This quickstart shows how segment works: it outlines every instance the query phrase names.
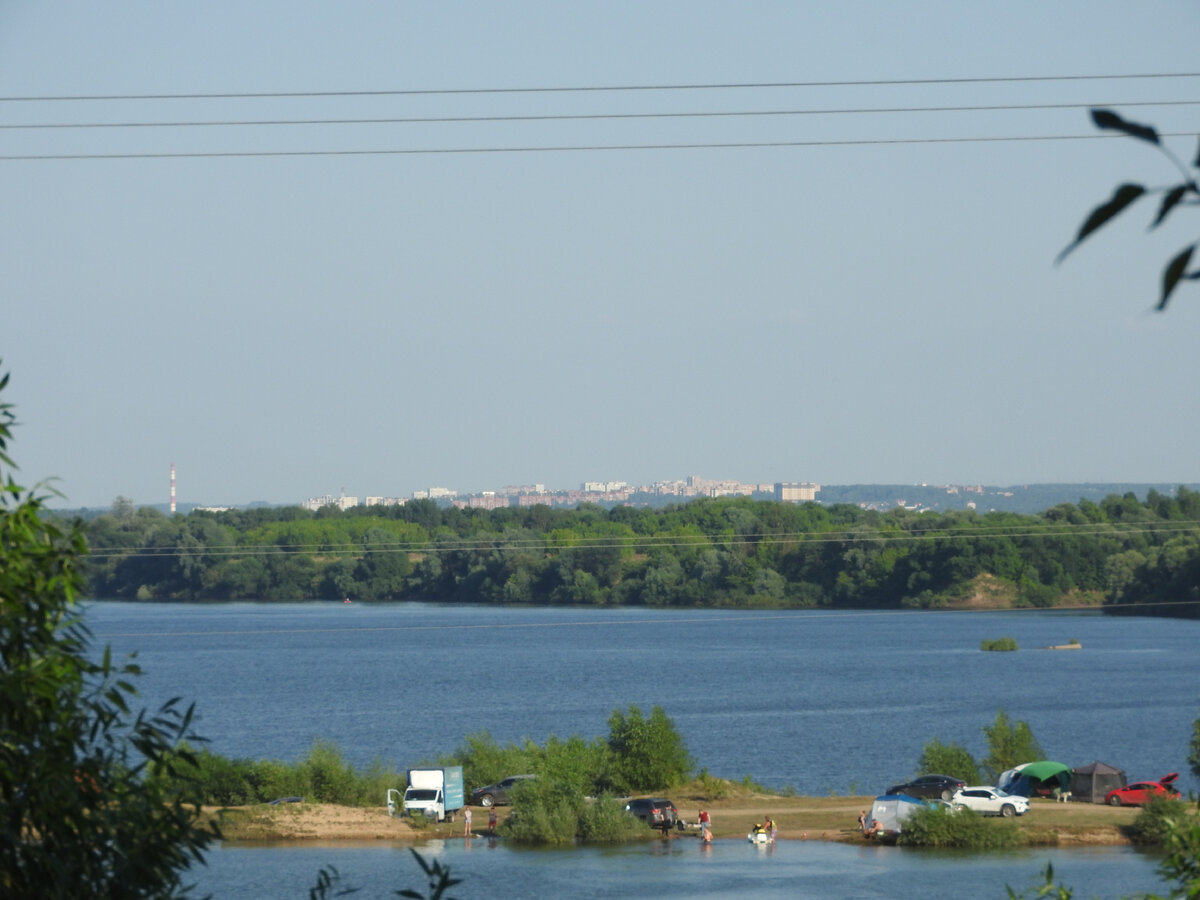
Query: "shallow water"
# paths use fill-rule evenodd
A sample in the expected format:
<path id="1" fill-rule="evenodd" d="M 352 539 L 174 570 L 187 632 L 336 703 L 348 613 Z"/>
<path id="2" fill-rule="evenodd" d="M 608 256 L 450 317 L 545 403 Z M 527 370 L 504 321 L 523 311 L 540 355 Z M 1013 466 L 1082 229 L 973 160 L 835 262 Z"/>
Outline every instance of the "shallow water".
<path id="1" fill-rule="evenodd" d="M 787 841 L 763 849 L 738 840 L 718 840 L 706 850 L 695 839 L 658 840 L 613 848 L 582 848 L 550 851 L 515 850 L 498 841 L 474 839 L 469 848 L 461 841 L 432 842 L 417 849 L 428 857 L 450 865 L 452 875 L 463 880 L 449 892 L 457 898 L 522 897 L 557 898 L 720 898 L 752 896 L 759 900 L 789 900 L 796 897 L 911 900 L 1006 897 L 1006 885 L 1021 891 L 1043 881 L 1045 865 L 1053 864 L 1056 879 L 1072 887 L 1077 897 L 1115 898 L 1137 892 L 1163 889 L 1152 860 L 1124 847 L 969 855 L 912 851 L 898 848 Z M 344 886 L 362 889 L 356 897 L 385 897 L 400 888 L 422 888 L 424 880 L 408 849 L 396 846 L 287 846 L 273 847 L 231 847 L 214 852 L 200 886 L 220 898 L 305 897 L 321 866 L 336 866 Z"/>

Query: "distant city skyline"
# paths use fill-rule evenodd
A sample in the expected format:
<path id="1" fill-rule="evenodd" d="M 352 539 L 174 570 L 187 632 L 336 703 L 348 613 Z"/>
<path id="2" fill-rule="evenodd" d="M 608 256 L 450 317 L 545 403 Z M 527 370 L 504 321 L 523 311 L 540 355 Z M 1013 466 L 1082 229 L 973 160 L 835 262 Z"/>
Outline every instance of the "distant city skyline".
<path id="1" fill-rule="evenodd" d="M 1149 194 L 1056 265 L 1089 213 L 1127 182 L 1156 187 L 1179 180 L 1175 166 L 1146 141 L 1097 132 L 1088 111 L 1098 105 L 1154 127 L 1185 166 L 1196 156 L 1199 4 L 1162 0 L 1032 0 L 900 3 L 489 2 L 328 4 L 309 0 L 113 5 L 66 0 L 5 5 L 0 40 L 0 188 L 11 214 L 0 219 L 0 269 L 5 275 L 3 368 L 20 422 L 11 450 L 27 484 L 54 477 L 65 508 L 103 508 L 120 494 L 140 504 L 166 502 L 166 463 L 177 463 L 179 502 L 291 504 L 325 492 L 400 496 L 436 485 L 469 492 L 510 483 L 572 486 L 592 478 L 644 485 L 680 471 L 833 484 L 1161 482 L 1200 480 L 1199 281 L 1179 285 L 1167 313 L 1154 314 L 1164 264 L 1195 236 L 1191 209 L 1150 230 L 1160 199 Z"/>

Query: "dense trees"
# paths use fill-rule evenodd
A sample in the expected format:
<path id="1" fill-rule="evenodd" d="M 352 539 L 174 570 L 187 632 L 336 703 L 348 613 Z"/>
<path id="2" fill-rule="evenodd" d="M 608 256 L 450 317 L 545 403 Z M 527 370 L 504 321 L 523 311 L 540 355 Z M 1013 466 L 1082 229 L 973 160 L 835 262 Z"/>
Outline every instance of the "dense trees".
<path id="1" fill-rule="evenodd" d="M 106 652 L 97 659 L 74 605 L 83 581 L 76 566 L 86 550 L 78 525 L 60 526 L 46 517 L 42 497 L 15 484 L 7 451 L 12 415 L 9 405 L 0 404 L 0 619 L 0 895 L 15 898 L 170 898 L 184 893 L 182 877 L 217 834 L 201 818 L 195 787 L 178 773 L 192 759 L 179 742 L 190 734 L 191 713 L 172 701 L 153 713 L 133 709 L 135 665 L 114 663 Z M 165 579 L 176 579 L 192 565 L 189 547 L 170 559 L 140 558 L 135 562 Z M 117 540 L 140 534 L 123 526 L 139 516 L 125 505 L 114 513 Z M 180 523 L 155 520 L 151 528 L 179 532 Z"/>
<path id="2" fill-rule="evenodd" d="M 1009 513 L 874 511 L 851 506 L 796 505 L 746 499 L 706 499 L 660 508 L 616 508 L 463 510 L 420 501 L 399 507 L 307 512 L 296 507 L 167 516 L 121 502 L 89 523 L 89 590 L 94 596 L 132 599 L 261 600 L 342 599 L 651 606 L 939 608 L 959 604 L 1049 607 L 1067 601 L 1194 616 L 1200 608 L 1200 495 L 1181 487 L 1174 497 L 1151 491 L 1144 503 L 1131 493 L 1079 504 L 1061 503 L 1037 516 Z"/>

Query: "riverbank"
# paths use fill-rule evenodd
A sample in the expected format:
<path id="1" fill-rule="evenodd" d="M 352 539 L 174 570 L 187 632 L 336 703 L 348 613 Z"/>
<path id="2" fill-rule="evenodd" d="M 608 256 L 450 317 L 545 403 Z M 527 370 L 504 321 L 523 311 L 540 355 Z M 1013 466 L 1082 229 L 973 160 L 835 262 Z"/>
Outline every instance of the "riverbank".
<path id="1" fill-rule="evenodd" d="M 411 842 L 463 836 L 463 819 L 416 829 L 408 818 L 389 818 L 385 806 L 362 808 L 306 803 L 292 803 L 234 808 L 220 812 L 225 840 L 237 842 Z M 870 808 L 873 797 L 787 797 L 751 794 L 723 800 L 700 800 L 672 797 L 684 822 L 695 822 L 701 807 L 712 815 L 714 835 L 719 838 L 744 837 L 754 825 L 768 815 L 777 822 L 779 839 L 839 842 L 862 842 L 856 823 L 860 810 Z M 1029 813 L 1015 820 L 1031 844 L 1064 846 L 1117 845 L 1130 843 L 1123 831 L 1137 816 L 1137 809 L 1081 803 L 1057 803 L 1047 800 L 1034 800 Z M 487 835 L 488 809 L 472 807 L 472 830 L 477 837 Z M 695 831 L 673 833 L 672 837 L 685 840 L 694 838 Z M 509 807 L 497 808 L 499 823 L 509 814 Z"/>

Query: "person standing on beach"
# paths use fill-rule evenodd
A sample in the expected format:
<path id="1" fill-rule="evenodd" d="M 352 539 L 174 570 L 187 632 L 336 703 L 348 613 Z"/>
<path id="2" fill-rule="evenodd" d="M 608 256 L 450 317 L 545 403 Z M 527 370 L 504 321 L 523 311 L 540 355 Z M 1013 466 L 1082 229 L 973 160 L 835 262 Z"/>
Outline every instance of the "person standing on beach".
<path id="1" fill-rule="evenodd" d="M 464 837 L 470 837 L 472 833 L 472 813 L 471 808 L 468 806 L 464 808 Z"/>
<path id="2" fill-rule="evenodd" d="M 494 805 L 489 810 L 488 824 L 489 832 L 494 835 L 496 830 L 497 820 L 497 814 Z"/>
<path id="3" fill-rule="evenodd" d="M 710 816 L 707 810 L 701 809 L 698 816 L 700 826 L 702 843 L 708 843 L 712 841 L 711 828 L 711 821 Z"/>

